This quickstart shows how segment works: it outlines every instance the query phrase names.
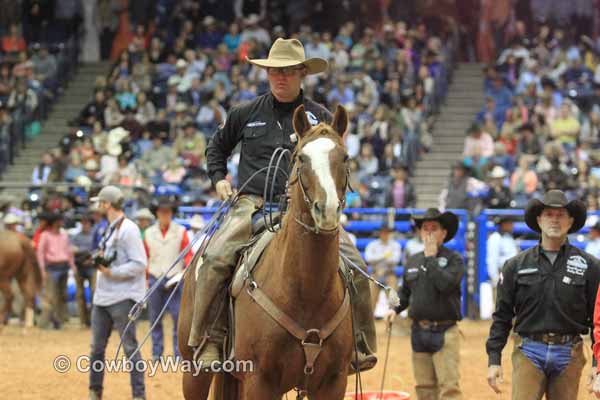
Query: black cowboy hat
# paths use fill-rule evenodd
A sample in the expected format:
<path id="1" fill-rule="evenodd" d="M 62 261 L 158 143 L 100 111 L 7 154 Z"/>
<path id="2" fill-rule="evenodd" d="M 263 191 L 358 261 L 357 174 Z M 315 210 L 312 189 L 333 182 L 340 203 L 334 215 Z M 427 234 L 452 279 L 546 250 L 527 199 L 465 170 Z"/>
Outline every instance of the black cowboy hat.
<path id="1" fill-rule="evenodd" d="M 544 208 L 565 208 L 574 220 L 574 221 L 568 233 L 573 233 L 579 231 L 585 224 L 587 216 L 587 210 L 585 204 L 579 200 L 574 200 L 568 203 L 565 193 L 559 190 L 550 190 L 544 195 L 543 200 L 533 199 L 528 202 L 525 212 L 525 221 L 528 227 L 537 232 L 541 231 L 538 223 L 537 218 L 541 213 Z"/>
<path id="2" fill-rule="evenodd" d="M 172 213 L 175 215 L 178 209 L 178 205 L 176 199 L 171 198 L 167 196 L 164 196 L 152 202 L 150 207 L 150 211 L 156 216 L 158 209 L 171 209 Z"/>
<path id="3" fill-rule="evenodd" d="M 412 217 L 414 221 L 416 227 L 421 228 L 422 224 L 426 221 L 438 221 L 443 228 L 447 231 L 447 233 L 444 239 L 444 242 L 448 242 L 455 236 L 458 229 L 459 223 L 458 217 L 454 214 L 448 211 L 441 213 L 438 209 L 434 208 L 428 208 L 424 214 L 420 215 L 416 215 Z"/>

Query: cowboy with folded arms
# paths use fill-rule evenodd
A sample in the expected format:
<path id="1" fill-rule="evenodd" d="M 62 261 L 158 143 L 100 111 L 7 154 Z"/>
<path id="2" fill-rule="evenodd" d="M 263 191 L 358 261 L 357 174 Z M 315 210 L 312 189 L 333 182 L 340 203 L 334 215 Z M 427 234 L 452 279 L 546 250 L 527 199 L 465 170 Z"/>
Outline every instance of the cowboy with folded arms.
<path id="1" fill-rule="evenodd" d="M 516 335 L 513 357 L 512 400 L 525 400 L 540 399 L 545 395 L 547 400 L 577 399 L 580 378 L 586 361 L 583 352 L 582 334 L 586 334 L 591 327 L 595 301 L 600 279 L 600 261 L 569 243 L 567 235 L 579 231 L 585 224 L 587 211 L 584 203 L 578 200 L 568 202 L 563 191 L 549 190 L 541 201 L 536 199 L 529 201 L 525 211 L 525 222 L 533 230 L 542 234 L 538 245 L 522 252 L 507 261 L 503 267 L 498 280 L 496 305 L 489 337 L 486 346 L 489 359 L 488 383 L 496 393 L 500 393 L 499 383 L 502 379 L 501 354 L 514 321 Z"/>
<path id="2" fill-rule="evenodd" d="M 464 262 L 458 253 L 449 249 L 443 245 L 455 236 L 459 224 L 458 217 L 450 212 L 441 213 L 436 209 L 428 209 L 424 215 L 413 217 L 424 244 L 424 251 L 418 253 L 409 258 L 404 270 L 403 285 L 400 291 L 400 305 L 386 315 L 387 321 L 392 322 L 397 314 L 409 307 L 409 316 L 413 321 L 411 332 L 411 341 L 413 352 L 413 372 L 416 384 L 416 393 L 419 400 L 439 399 L 450 400 L 461 399 L 459 364 L 460 343 L 457 322 L 462 319 L 461 310 L 461 282 L 465 269 Z"/>
<path id="3" fill-rule="evenodd" d="M 333 117 L 329 111 L 304 95 L 300 84 L 307 75 L 321 73 L 327 69 L 327 61 L 319 58 L 306 59 L 302 43 L 296 39 L 276 39 L 266 59 L 247 60 L 251 63 L 266 70 L 271 91 L 251 101 L 231 109 L 223 126 L 218 129 L 207 147 L 207 160 L 208 172 L 219 196 L 224 200 L 233 195 L 231 184 L 227 179 L 227 161 L 236 146 L 241 142 L 241 150 L 238 177 L 239 182 L 245 182 L 257 171 L 268 166 L 272 153 L 279 147 L 294 151 L 292 117 L 296 108 L 303 104 L 309 122 L 313 125 L 323 122 L 330 123 Z M 196 263 L 201 263 L 196 281 L 194 311 L 188 345 L 194 349 L 198 361 L 208 364 L 222 360 L 222 348 L 228 328 L 227 313 L 218 311 L 227 299 L 226 286 L 231 278 L 241 251 L 252 236 L 252 215 L 264 206 L 263 192 L 266 175 L 265 171 L 247 184 L 238 200 L 231 208 L 203 255 L 198 254 L 191 264 L 196 270 Z M 368 279 L 355 272 L 353 285 L 357 288 L 353 311 L 358 330 L 356 337 L 359 353 L 358 358 L 361 371 L 372 368 L 377 360 L 374 354 L 376 343 Z M 366 265 L 345 231 L 340 229 L 340 252 L 365 271 Z M 272 172 L 270 176 L 277 175 L 274 196 L 285 195 L 285 177 Z"/>

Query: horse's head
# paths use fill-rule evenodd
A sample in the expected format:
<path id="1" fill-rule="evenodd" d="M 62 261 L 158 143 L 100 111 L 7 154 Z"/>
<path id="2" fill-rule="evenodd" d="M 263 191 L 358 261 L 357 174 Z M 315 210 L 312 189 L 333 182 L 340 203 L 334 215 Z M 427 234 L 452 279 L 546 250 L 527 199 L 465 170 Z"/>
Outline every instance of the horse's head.
<path id="1" fill-rule="evenodd" d="M 309 211 L 315 225 L 310 229 L 316 232 L 333 232 L 337 230 L 341 213 L 345 203 L 345 194 L 348 183 L 348 156 L 342 138 L 348 124 L 348 118 L 346 110 L 338 105 L 331 125 L 321 123 L 312 127 L 302 104 L 294 111 L 293 122 L 294 129 L 299 138 L 294 160 L 293 174 L 291 183 L 299 186 L 304 203 L 304 211 Z"/>

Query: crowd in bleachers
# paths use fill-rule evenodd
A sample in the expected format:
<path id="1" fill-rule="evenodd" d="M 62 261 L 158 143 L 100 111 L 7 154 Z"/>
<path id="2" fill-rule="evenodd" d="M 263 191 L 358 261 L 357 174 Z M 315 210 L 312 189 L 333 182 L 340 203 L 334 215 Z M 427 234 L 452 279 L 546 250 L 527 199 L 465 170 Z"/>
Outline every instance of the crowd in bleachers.
<path id="1" fill-rule="evenodd" d="M 425 24 L 388 21 L 379 28 L 359 27 L 353 22 L 344 23 L 336 32 L 314 30 L 308 25 L 300 25 L 297 32 L 286 31 L 282 26 L 271 26 L 254 13 L 229 23 L 207 14 L 198 20 L 188 19 L 177 7 L 169 17 L 158 14 L 153 23 L 135 25 L 127 46 L 120 54 L 108 74 L 97 78 L 91 100 L 71 123 L 71 129 L 59 146 L 46 156 L 50 161 L 39 165 L 33 173 L 33 181 L 42 176 L 41 182 L 66 181 L 85 186 L 112 184 L 148 187 L 161 194 L 175 194 L 189 204 L 204 205 L 214 202 L 214 194 L 205 170 L 205 151 L 207 142 L 226 117 L 228 109 L 269 90 L 265 71 L 245 62 L 246 57 L 255 58 L 265 56 L 273 40 L 281 36 L 298 38 L 303 42 L 308 57 L 322 57 L 330 61 L 329 71 L 306 80 L 304 92 L 331 110 L 341 103 L 349 111 L 352 123 L 346 141 L 351 158 L 352 186 L 357 192 L 348 194 L 349 206 L 382 206 L 413 207 L 417 199 L 410 178 L 415 161 L 431 144 L 430 131 L 434 114 L 443 98 L 452 65 L 455 44 L 451 25 L 435 32 Z M 235 185 L 238 158 L 234 155 L 229 164 L 229 172 Z M 39 171 L 48 168 L 47 175 Z"/>
<path id="2" fill-rule="evenodd" d="M 13 161 L 19 150 L 26 142 L 41 132 L 41 122 L 46 116 L 52 103 L 60 93 L 76 65 L 78 50 L 76 32 L 81 11 L 70 2 L 45 2 L 30 0 L 21 1 L 0 1 L 0 176 Z"/>
<path id="3" fill-rule="evenodd" d="M 546 190 L 557 188 L 568 191 L 568 197 L 585 199 L 591 210 L 597 209 L 600 190 L 600 44 L 583 35 L 574 35 L 575 30 L 542 23 L 536 26 L 536 32 L 532 35 L 517 31 L 509 38 L 507 47 L 500 52 L 496 62 L 485 67 L 485 102 L 467 132 L 462 161 L 455 166 L 453 179 L 458 183 L 449 188 L 446 202 L 448 207 L 463 208 L 474 200 L 486 208 L 523 208 L 528 200 L 541 194 Z"/>

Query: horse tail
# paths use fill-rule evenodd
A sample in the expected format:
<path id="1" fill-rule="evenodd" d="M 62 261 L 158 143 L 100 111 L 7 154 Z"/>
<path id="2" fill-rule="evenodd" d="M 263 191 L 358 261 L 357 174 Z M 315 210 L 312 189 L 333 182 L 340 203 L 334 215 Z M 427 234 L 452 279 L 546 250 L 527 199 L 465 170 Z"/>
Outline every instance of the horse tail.
<path id="1" fill-rule="evenodd" d="M 34 276 L 34 280 L 36 287 L 36 291 L 41 289 L 42 283 L 42 279 L 41 272 L 38 266 L 36 253 L 29 239 L 25 238 L 21 238 L 20 241 L 21 246 L 24 256 L 24 261 L 23 268 L 31 270 L 33 271 L 24 271 L 25 273 L 29 273 L 33 272 Z"/>
<path id="2" fill-rule="evenodd" d="M 241 394 L 240 391 L 240 382 L 236 379 L 230 374 L 226 373 L 220 373 L 215 375 L 214 384 L 214 389 L 213 393 L 212 400 L 238 400 Z"/>

